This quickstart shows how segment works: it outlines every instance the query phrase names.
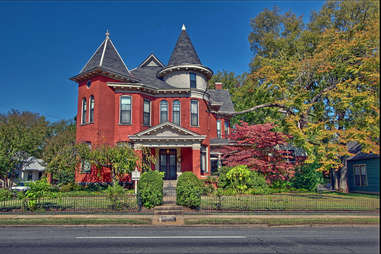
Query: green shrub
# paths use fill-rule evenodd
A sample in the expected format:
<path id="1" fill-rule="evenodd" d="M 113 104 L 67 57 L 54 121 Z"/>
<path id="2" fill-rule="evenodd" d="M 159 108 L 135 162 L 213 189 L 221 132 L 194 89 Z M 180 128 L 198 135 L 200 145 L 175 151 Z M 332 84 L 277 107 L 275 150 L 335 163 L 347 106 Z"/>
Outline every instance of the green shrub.
<path id="1" fill-rule="evenodd" d="M 28 185 L 31 189 L 27 190 L 25 194 L 26 204 L 29 209 L 33 211 L 34 210 L 40 206 L 40 200 L 43 198 L 49 198 L 53 196 L 51 186 L 47 181 L 46 179 L 42 179 L 37 181 L 29 183 Z"/>
<path id="2" fill-rule="evenodd" d="M 226 177 L 229 183 L 229 186 L 236 191 L 236 192 L 241 193 L 245 192 L 248 188 L 248 186 L 250 179 L 251 172 L 250 171 L 246 165 L 241 165 L 233 167 L 229 172 L 226 173 Z"/>
<path id="3" fill-rule="evenodd" d="M 179 205 L 185 206 L 191 208 L 199 208 L 201 203 L 201 196 L 203 189 L 202 183 L 200 181 L 192 172 L 183 172 L 178 179 L 177 183 L 176 192 L 176 203 Z"/>
<path id="4" fill-rule="evenodd" d="M 111 206 L 112 209 L 121 209 L 123 206 L 123 196 L 125 195 L 125 191 L 123 187 L 117 184 L 116 184 L 112 186 L 110 185 L 105 191 L 105 192 L 107 195 L 107 197 L 110 201 L 112 205 Z"/>
<path id="5" fill-rule="evenodd" d="M 323 183 L 323 179 L 322 174 L 321 172 L 317 172 L 316 169 L 320 167 L 317 163 L 313 163 L 311 164 L 305 164 L 300 167 L 296 172 L 295 176 L 292 180 L 292 186 L 296 188 L 297 189 L 306 189 L 310 191 L 315 191 L 317 190 L 317 186 L 321 183 Z"/>
<path id="6" fill-rule="evenodd" d="M 62 192 L 69 192 L 73 190 L 73 185 L 72 183 L 68 183 L 68 184 L 61 185 L 59 188 L 59 191 Z"/>
<path id="7" fill-rule="evenodd" d="M 215 191 L 215 187 L 211 184 L 204 184 L 206 185 L 202 185 L 202 195 L 207 195 L 213 193 Z"/>
<path id="8" fill-rule="evenodd" d="M 144 173 L 143 173 L 138 184 L 138 198 L 142 203 L 143 206 L 147 208 L 152 208 L 156 206 L 161 205 L 163 202 L 163 179 L 162 174 L 161 174 L 157 171 L 149 171 Z"/>
<path id="9" fill-rule="evenodd" d="M 272 182 L 271 187 L 272 188 L 274 192 L 289 192 L 292 187 L 292 183 L 290 181 L 282 180 L 276 180 Z"/>
<path id="10" fill-rule="evenodd" d="M 220 188 L 227 188 L 229 186 L 229 182 L 227 178 L 226 179 L 226 174 L 230 171 L 232 167 L 229 167 L 225 166 L 218 169 L 218 179 L 217 186 Z"/>
<path id="11" fill-rule="evenodd" d="M 227 188 L 222 190 L 224 191 L 222 192 L 224 196 L 230 196 L 237 195 L 237 191 L 235 189 L 231 188 Z"/>
<path id="12" fill-rule="evenodd" d="M 0 189 L 0 201 L 4 201 L 11 200 L 13 196 L 13 192 L 7 189 Z"/>

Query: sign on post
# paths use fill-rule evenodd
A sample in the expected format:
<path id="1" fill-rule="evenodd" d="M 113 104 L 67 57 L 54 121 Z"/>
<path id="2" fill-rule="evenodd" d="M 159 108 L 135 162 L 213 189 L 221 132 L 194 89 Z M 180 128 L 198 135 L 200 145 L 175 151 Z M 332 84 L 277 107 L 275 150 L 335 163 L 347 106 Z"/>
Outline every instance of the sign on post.
<path id="1" fill-rule="evenodd" d="M 132 171 L 131 177 L 134 182 L 135 192 L 136 195 L 137 193 L 137 182 L 140 178 L 140 170 L 139 172 L 136 168 L 134 171 Z"/>

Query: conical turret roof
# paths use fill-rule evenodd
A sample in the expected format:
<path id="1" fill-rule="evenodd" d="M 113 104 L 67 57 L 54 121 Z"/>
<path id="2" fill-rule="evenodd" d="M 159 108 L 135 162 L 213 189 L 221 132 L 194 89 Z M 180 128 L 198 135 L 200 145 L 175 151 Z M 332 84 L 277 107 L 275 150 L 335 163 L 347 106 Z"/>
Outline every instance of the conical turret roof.
<path id="1" fill-rule="evenodd" d="M 201 65 L 201 62 L 187 33 L 184 25 L 183 24 L 182 30 L 176 44 L 169 61 L 168 66 L 172 66 L 188 64 L 196 64 Z"/>
<path id="2" fill-rule="evenodd" d="M 80 73 L 86 72 L 95 68 L 98 67 L 120 74 L 128 76 L 130 74 L 128 69 L 125 64 L 109 37 L 109 33 L 107 31 L 105 40 L 101 44 L 93 55 L 82 69 Z"/>

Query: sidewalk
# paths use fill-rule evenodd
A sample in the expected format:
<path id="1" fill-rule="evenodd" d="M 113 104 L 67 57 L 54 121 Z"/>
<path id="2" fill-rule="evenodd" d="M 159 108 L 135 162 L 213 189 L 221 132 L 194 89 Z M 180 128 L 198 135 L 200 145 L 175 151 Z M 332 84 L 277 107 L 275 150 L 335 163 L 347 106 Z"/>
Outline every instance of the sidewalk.
<path id="1" fill-rule="evenodd" d="M 184 225 L 230 225 L 277 226 L 307 225 L 305 226 L 320 225 L 379 225 L 379 213 L 371 214 L 362 214 L 281 214 L 266 214 L 254 215 L 232 214 L 219 214 L 197 215 L 184 215 Z M 112 214 L 55 214 L 41 215 L 43 214 L 27 215 L 7 214 L 5 215 L 0 215 L 0 225 L 4 226 L 17 225 L 106 225 L 111 224 L 116 225 L 152 225 L 152 221 L 153 215 L 134 215 Z"/>

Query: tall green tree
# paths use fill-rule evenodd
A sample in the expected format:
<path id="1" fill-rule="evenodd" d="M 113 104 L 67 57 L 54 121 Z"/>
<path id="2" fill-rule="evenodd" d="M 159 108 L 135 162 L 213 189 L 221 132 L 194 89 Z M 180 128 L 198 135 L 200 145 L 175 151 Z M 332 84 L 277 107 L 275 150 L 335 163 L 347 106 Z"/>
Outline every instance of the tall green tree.
<path id="1" fill-rule="evenodd" d="M 138 158 L 133 149 L 125 145 L 116 146 L 102 145 L 98 146 L 91 150 L 86 146 L 81 145 L 81 154 L 87 154 L 87 158 L 83 159 L 88 159 L 93 164 L 100 170 L 105 167 L 110 169 L 111 171 L 112 184 L 115 186 L 123 176 L 125 174 L 131 173 L 136 167 Z M 85 149 L 89 149 L 87 153 Z"/>
<path id="2" fill-rule="evenodd" d="M 20 112 L 12 109 L 8 114 L 0 114 L 0 178 L 4 183 L 5 187 L 11 187 L 15 176 L 16 169 L 20 169 L 24 166 L 31 162 L 30 159 L 31 156 L 41 158 L 44 142 L 48 132 L 48 123 L 43 116 L 35 113 L 27 112 Z"/>
<path id="3" fill-rule="evenodd" d="M 342 167 L 342 157 L 348 156 L 347 145 L 349 141 L 356 141 L 363 145 L 363 151 L 379 153 L 379 1 L 357 1 L 327 1 L 320 11 L 313 14 L 310 23 L 304 24 L 302 19 L 289 12 L 282 14 L 279 9 L 265 10 L 251 21 L 252 31 L 248 38 L 255 56 L 251 64 L 252 71 L 248 77 L 248 81 L 240 88 L 239 92 L 245 105 L 239 106 L 244 109 L 232 115 L 254 114 L 260 110 L 269 109 L 271 111 L 263 111 L 266 121 L 275 122 L 286 133 L 293 137 L 292 141 L 306 150 L 309 156 L 308 162 L 315 162 L 320 166 L 319 170 L 337 169 Z M 261 102 L 261 96 L 265 99 Z"/>
<path id="4" fill-rule="evenodd" d="M 68 121 L 61 121 L 54 123 L 49 126 L 49 134 L 47 138 L 43 153 L 43 159 L 46 165 L 46 169 L 51 175 L 53 181 L 64 184 L 70 183 L 74 183 L 75 169 L 78 162 L 77 157 L 76 141 L 75 137 L 76 133 L 75 123 Z"/>

